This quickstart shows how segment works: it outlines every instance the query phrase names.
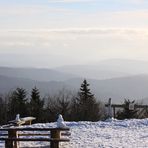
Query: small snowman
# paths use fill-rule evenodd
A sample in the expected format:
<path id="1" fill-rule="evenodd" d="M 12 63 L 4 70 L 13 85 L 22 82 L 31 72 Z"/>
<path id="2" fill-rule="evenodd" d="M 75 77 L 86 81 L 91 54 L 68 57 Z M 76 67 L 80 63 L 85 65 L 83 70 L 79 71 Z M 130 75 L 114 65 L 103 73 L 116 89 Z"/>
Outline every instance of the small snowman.
<path id="1" fill-rule="evenodd" d="M 66 128 L 67 127 L 65 123 L 64 124 L 64 120 L 61 114 L 59 114 L 57 121 L 57 127 L 60 128 Z"/>
<path id="2" fill-rule="evenodd" d="M 18 122 L 20 121 L 20 114 L 17 114 L 15 119 L 17 123 Z"/>

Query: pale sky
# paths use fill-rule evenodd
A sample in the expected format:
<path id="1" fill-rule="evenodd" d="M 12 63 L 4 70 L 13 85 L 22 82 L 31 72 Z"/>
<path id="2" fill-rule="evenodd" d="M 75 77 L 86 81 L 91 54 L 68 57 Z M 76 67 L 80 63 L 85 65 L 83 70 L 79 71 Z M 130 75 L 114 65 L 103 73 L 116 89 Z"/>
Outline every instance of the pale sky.
<path id="1" fill-rule="evenodd" d="M 50 67 L 73 64 L 80 64 L 91 63 L 106 59 L 121 58 L 143 60 L 147 60 L 148 54 L 148 0 L 0 0 L 0 20 L 1 18 L 0 27 L 0 66 L 46 67 Z"/>

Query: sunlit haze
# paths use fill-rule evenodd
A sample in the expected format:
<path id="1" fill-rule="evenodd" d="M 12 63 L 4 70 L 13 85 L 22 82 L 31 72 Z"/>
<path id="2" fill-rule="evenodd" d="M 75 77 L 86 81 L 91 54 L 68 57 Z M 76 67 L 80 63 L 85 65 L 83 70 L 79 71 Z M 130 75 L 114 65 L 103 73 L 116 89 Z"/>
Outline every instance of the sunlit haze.
<path id="1" fill-rule="evenodd" d="M 71 0 L 8 0 L 0 1 L 0 16 L 1 20 L 0 27 L 0 66 L 36 67 L 54 67 L 64 65 L 85 64 L 97 62 L 101 60 L 118 58 L 119 59 L 126 59 L 147 60 L 148 54 L 148 1 L 144 0 Z"/>

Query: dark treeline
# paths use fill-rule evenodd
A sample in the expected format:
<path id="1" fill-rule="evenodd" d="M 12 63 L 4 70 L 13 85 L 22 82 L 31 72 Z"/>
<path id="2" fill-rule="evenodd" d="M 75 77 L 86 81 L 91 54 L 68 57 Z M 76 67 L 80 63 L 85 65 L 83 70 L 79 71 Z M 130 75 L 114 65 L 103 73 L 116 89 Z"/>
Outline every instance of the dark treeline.
<path id="1" fill-rule="evenodd" d="M 107 116 L 104 104 L 96 98 L 95 98 L 94 94 L 92 94 L 90 88 L 89 90 L 89 85 L 86 80 L 84 80 L 80 87 L 80 88 L 77 94 L 73 94 L 69 91 L 63 90 L 54 95 L 45 97 L 44 98 L 40 96 L 40 90 L 35 87 L 34 87 L 31 92 L 29 96 L 28 93 L 25 89 L 21 88 L 16 88 L 14 91 L 10 92 L 6 95 L 1 95 L 0 98 L 0 125 L 8 123 L 8 121 L 13 120 L 14 120 L 17 114 L 20 114 L 20 117 L 32 116 L 36 118 L 35 122 L 49 122 L 56 121 L 58 114 L 62 114 L 65 120 L 68 121 L 96 121 L 101 120 L 107 118 Z M 119 110 L 116 115 L 117 119 L 134 118 L 139 118 L 138 115 L 138 110 L 129 110 L 129 104 L 131 103 L 129 99 L 124 101 L 125 107 L 123 110 Z M 145 113 L 143 117 L 148 117 L 148 112 L 146 113 Z"/>
<path id="2" fill-rule="evenodd" d="M 73 94 L 69 91 L 63 90 L 52 96 L 48 95 L 47 97 L 42 98 L 40 95 L 40 91 L 35 86 L 32 90 L 31 93 L 28 98 L 28 92 L 23 88 L 16 88 L 15 90 L 4 96 L 0 95 L 0 124 L 6 124 L 9 120 L 14 120 L 17 114 L 20 114 L 20 117 L 32 116 L 36 117 L 35 123 L 36 122 L 49 122 L 56 121 L 58 114 L 62 114 L 65 120 L 70 121 L 97 121 L 103 118 L 104 114 L 104 110 L 103 106 L 100 101 L 99 102 L 91 92 L 89 88 L 89 85 L 86 80 L 84 80 L 80 87 L 80 89 L 78 93 L 77 94 Z"/>

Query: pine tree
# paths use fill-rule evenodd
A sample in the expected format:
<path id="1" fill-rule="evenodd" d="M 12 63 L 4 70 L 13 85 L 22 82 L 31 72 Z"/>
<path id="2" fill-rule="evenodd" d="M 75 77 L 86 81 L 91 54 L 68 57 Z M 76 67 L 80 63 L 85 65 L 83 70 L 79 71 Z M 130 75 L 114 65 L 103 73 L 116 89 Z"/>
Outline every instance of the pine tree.
<path id="1" fill-rule="evenodd" d="M 44 100 L 41 100 L 40 94 L 39 90 L 35 87 L 32 89 L 30 102 L 29 106 L 29 109 L 30 115 L 36 117 L 36 122 L 41 122 L 43 118 L 42 113 L 43 115 L 43 112 Z"/>
<path id="2" fill-rule="evenodd" d="M 89 85 L 85 79 L 81 85 L 80 90 L 78 93 L 78 97 L 73 100 L 74 104 L 73 105 L 73 109 L 75 109 L 71 112 L 75 113 L 73 112 L 77 113 L 75 114 L 77 119 L 75 120 L 91 121 L 95 121 L 99 120 L 100 116 L 100 105 L 96 100 L 94 96 L 91 92 L 89 88 L 88 89 Z"/>
<path id="3" fill-rule="evenodd" d="M 16 114 L 20 114 L 20 116 L 25 116 L 29 113 L 27 113 L 27 108 L 26 103 L 27 105 L 27 100 L 26 96 L 27 94 L 25 89 L 21 88 L 17 88 L 16 90 L 12 92 L 12 95 L 11 93 L 9 100 L 10 98 L 8 112 L 10 116 L 11 119 L 14 119 L 16 115 Z"/>

